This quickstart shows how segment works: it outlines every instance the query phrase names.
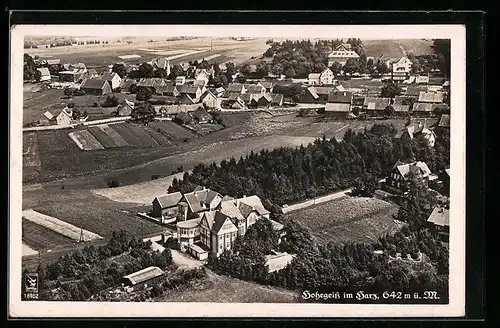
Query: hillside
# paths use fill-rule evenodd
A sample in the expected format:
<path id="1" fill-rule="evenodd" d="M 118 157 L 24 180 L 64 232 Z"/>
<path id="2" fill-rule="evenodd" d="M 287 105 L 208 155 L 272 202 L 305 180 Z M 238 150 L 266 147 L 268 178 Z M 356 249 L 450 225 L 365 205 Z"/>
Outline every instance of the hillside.
<path id="1" fill-rule="evenodd" d="M 392 58 L 400 57 L 411 53 L 415 55 L 425 55 L 434 53 L 431 47 L 432 43 L 432 40 L 413 39 L 408 39 L 404 40 L 362 40 L 368 57 L 374 57 L 379 56 L 382 54 Z"/>

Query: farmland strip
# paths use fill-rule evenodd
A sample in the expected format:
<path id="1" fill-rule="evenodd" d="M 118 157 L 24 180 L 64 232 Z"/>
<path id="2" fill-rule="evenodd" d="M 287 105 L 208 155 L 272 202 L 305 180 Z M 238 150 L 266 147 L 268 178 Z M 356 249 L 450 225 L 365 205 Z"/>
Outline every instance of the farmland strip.
<path id="1" fill-rule="evenodd" d="M 102 239 L 102 237 L 92 232 L 82 229 L 63 221 L 35 211 L 30 209 L 23 211 L 23 218 L 37 224 L 47 228 L 62 235 L 77 241 L 80 239 L 82 232 L 84 241 L 86 241 L 98 239 Z"/>
<path id="2" fill-rule="evenodd" d="M 113 141 L 107 134 L 97 127 L 93 126 L 94 127 L 88 127 L 88 131 L 106 148 L 112 148 L 117 147 L 116 143 L 113 142 Z"/>
<path id="3" fill-rule="evenodd" d="M 86 130 L 81 130 L 83 131 L 73 132 L 69 133 L 70 138 L 75 142 L 80 149 L 85 150 L 93 150 L 104 149 L 104 147 L 90 132 Z"/>
<path id="4" fill-rule="evenodd" d="M 188 130 L 180 126 L 173 122 L 167 121 L 160 122 L 156 122 L 150 123 L 150 126 L 155 129 L 160 129 L 164 135 L 173 140 L 182 140 L 186 138 L 194 138 L 195 134 Z"/>
<path id="5" fill-rule="evenodd" d="M 134 134 L 130 131 L 130 124 L 128 123 L 125 123 L 121 124 L 117 124 L 113 125 L 113 129 L 131 146 L 141 146 L 143 145 L 140 139 Z"/>
<path id="6" fill-rule="evenodd" d="M 23 235 L 22 236 L 23 243 L 37 251 L 42 249 L 51 248 L 60 245 L 70 244 L 74 242 L 74 240 L 47 228 L 43 226 L 28 220 L 22 220 Z"/>
<path id="7" fill-rule="evenodd" d="M 128 146 L 128 144 L 125 139 L 116 132 L 113 128 L 108 125 L 101 125 L 97 127 L 99 128 L 111 138 L 118 147 L 124 147 Z"/>
<path id="8" fill-rule="evenodd" d="M 155 147 L 159 145 L 149 134 L 145 132 L 144 128 L 135 124 L 129 124 L 129 128 L 131 132 L 137 136 L 141 141 L 143 146 L 151 147 Z"/>

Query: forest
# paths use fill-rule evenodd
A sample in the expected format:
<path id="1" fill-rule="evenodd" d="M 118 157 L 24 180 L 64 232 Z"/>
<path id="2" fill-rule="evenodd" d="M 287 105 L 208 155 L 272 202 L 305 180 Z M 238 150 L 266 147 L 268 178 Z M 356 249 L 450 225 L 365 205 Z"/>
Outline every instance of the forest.
<path id="1" fill-rule="evenodd" d="M 175 178 L 168 192 L 179 191 L 183 193 L 192 191 L 196 185 L 203 185 L 224 195 L 239 197 L 246 195 L 256 195 L 272 204 L 279 206 L 315 197 L 346 188 L 354 187 L 365 196 L 371 196 L 379 186 L 378 181 L 386 176 L 397 161 L 425 161 L 433 173 L 438 173 L 449 167 L 450 158 L 449 130 L 435 128 L 436 138 L 435 147 L 430 148 L 422 137 L 411 139 L 409 137 L 395 138 L 396 129 L 390 124 L 376 124 L 369 130 L 356 132 L 347 130 L 342 141 L 323 137 L 306 146 L 277 148 L 272 150 L 263 150 L 258 153 L 251 152 L 248 156 L 223 160 L 218 166 L 215 162 L 209 165 L 199 164 L 190 173 L 186 173 L 181 181 Z"/>
<path id="2" fill-rule="evenodd" d="M 39 300 L 59 300 L 82 301 L 107 288 L 112 287 L 120 283 L 122 277 L 150 266 L 157 266 L 164 269 L 172 265 L 172 256 L 169 247 L 161 253 L 150 251 L 151 241 L 145 242 L 129 236 L 124 231 L 114 232 L 106 245 L 96 247 L 95 245 L 86 246 L 81 250 L 63 256 L 55 262 L 43 267 L 39 266 L 37 270 L 39 278 Z M 122 265 L 117 263 L 114 258 L 126 255 L 130 258 Z"/>

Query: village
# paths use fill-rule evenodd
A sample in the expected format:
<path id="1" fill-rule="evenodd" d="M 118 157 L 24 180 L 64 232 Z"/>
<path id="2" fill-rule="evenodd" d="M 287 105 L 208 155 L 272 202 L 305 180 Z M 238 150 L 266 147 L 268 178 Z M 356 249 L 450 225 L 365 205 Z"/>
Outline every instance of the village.
<path id="1" fill-rule="evenodd" d="M 84 299 L 148 300 L 171 297 L 170 276 L 180 280 L 174 284 L 213 282 L 225 275 L 254 283 L 289 288 L 291 271 L 298 287 L 294 264 L 305 256 L 300 249 L 338 239 L 340 246 L 350 241 L 376 247 L 367 251 L 370 256 L 386 256 L 384 264 L 406 260 L 413 273 L 428 270 L 415 267 L 441 267 L 440 259 L 449 241 L 449 208 L 450 164 L 442 159 L 450 128 L 450 82 L 444 70 L 409 55 L 393 58 L 382 55 L 367 57 L 356 38 L 330 44 L 323 64 L 316 62 L 310 70 L 298 74 L 299 68 L 277 69 L 273 66 L 280 50 L 287 51 L 288 44 L 268 41 L 269 49 L 259 59 L 235 65 L 231 62 L 219 63 L 208 55 L 193 61 L 154 56 L 150 61 L 131 64 L 124 60 L 99 69 L 88 67 L 83 62 L 66 63 L 58 59 L 25 55 L 25 86 L 56 94 L 57 104 L 32 110 L 22 127 L 31 147 L 24 149 L 26 157 L 41 172 L 44 164 L 30 159 L 35 156 L 37 135 L 64 137 L 64 143 L 90 156 L 104 156 L 112 150 L 147 147 L 160 150 L 175 146 L 185 152 L 172 155 L 175 163 L 186 163 L 181 160 L 191 143 L 199 142 L 203 150 L 215 142 L 217 134 L 226 129 L 230 142 L 270 136 L 274 134 L 258 136 L 258 129 L 244 137 L 235 137 L 244 125 L 231 126 L 226 122 L 244 117 L 253 123 L 260 112 L 284 126 L 283 134 L 309 127 L 337 126 L 331 139 L 308 136 L 312 141 L 293 148 L 255 149 L 237 159 L 237 155 L 215 156 L 213 161 L 188 167 L 182 164 L 171 174 L 151 175 L 151 180 L 124 186 L 116 179 L 108 180 L 106 187 L 85 192 L 65 187 L 65 181 L 51 187 L 43 181 L 34 185 L 29 206 L 23 205 L 23 222 L 34 237 L 23 236 L 23 247 L 27 248 L 26 261 L 41 266 L 40 253 L 47 253 L 47 247 L 58 250 L 58 242 L 48 242 L 51 236 L 69 247 L 68 239 L 86 246 L 83 252 L 92 253 L 88 246 L 116 235 L 115 227 L 127 225 L 127 233 L 141 238 L 140 244 L 123 239 L 123 251 L 116 251 L 115 257 L 153 258 L 132 269 L 118 259 L 122 274 L 113 274 L 113 284 L 83 292 L 84 287 L 78 287 Z M 99 208 L 88 209 L 89 218 L 75 219 L 44 202 L 38 207 L 37 195 L 51 196 L 59 197 L 100 197 L 94 201 L 106 204 L 106 213 L 99 213 Z M 421 238 L 420 229 L 427 229 L 440 250 L 406 246 L 393 240 L 392 249 L 384 244 L 400 233 L 405 238 Z M 418 206 L 419 220 L 401 217 L 410 212 L 400 210 L 417 202 L 416 189 L 433 201 Z M 384 138 L 390 139 L 392 153 L 379 154 L 362 144 L 372 142 L 384 149 Z M 52 297 L 74 297 L 76 291 L 61 286 L 51 289 Z M 266 180 L 253 168 L 244 166 L 245 160 L 266 172 L 275 169 L 281 173 Z M 286 169 L 270 163 L 268 151 L 283 157 Z M 240 181 L 252 174 L 257 177 L 244 188 Z M 337 159 L 325 162 L 316 153 L 320 151 Z M 361 155 L 353 155 L 351 148 L 340 143 L 357 146 Z M 342 160 L 356 168 L 342 171 Z M 386 121 L 400 124 L 389 132 Z M 94 216 L 104 221 L 96 225 L 90 218 Z M 289 187 L 304 185 L 303 193 Z M 60 273 L 66 280 L 72 281 L 68 273 Z M 377 156 L 376 165 L 366 159 Z M 117 215 L 127 224 L 117 223 Z M 330 209 L 344 206 L 340 212 Z M 162 158 L 151 158 L 159 164 Z M 293 152 L 288 157 L 280 153 Z"/>

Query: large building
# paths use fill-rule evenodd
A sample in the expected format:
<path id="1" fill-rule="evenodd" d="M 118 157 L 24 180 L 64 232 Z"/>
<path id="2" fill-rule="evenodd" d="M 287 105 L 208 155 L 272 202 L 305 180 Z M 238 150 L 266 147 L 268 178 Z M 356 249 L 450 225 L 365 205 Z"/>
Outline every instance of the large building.
<path id="1" fill-rule="evenodd" d="M 358 59 L 359 55 L 354 51 L 350 50 L 350 47 L 345 44 L 343 44 L 339 46 L 333 51 L 328 55 L 328 67 L 330 67 L 336 62 L 337 62 L 342 65 L 345 65 L 348 60 L 351 59 Z"/>
<path id="2" fill-rule="evenodd" d="M 413 163 L 403 163 L 399 162 L 394 165 L 392 170 L 390 174 L 386 179 L 385 186 L 389 191 L 399 193 L 405 193 L 409 188 L 409 180 L 411 173 L 425 185 L 427 185 L 431 172 L 426 163 L 418 161 Z"/>

